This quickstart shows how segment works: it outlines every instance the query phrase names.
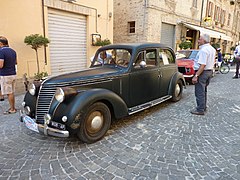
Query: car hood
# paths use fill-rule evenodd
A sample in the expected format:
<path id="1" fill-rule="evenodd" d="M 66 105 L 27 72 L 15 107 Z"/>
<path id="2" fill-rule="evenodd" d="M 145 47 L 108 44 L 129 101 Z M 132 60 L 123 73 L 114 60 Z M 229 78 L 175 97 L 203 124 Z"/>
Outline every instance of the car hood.
<path id="1" fill-rule="evenodd" d="M 85 82 L 96 80 L 106 79 L 106 77 L 111 77 L 116 76 L 122 73 L 123 73 L 123 69 L 115 67 L 98 67 L 94 68 L 91 68 L 84 70 L 81 71 L 64 74 L 59 75 L 57 76 L 51 77 L 45 80 L 44 82 L 45 86 L 47 84 L 52 84 L 65 84 L 63 83 L 71 84 Z"/>
<path id="2" fill-rule="evenodd" d="M 194 64 L 194 60 L 189 59 L 185 60 L 187 59 L 178 59 L 177 61 L 177 65 L 180 66 L 185 66 L 183 67 L 188 66 L 193 66 Z"/>

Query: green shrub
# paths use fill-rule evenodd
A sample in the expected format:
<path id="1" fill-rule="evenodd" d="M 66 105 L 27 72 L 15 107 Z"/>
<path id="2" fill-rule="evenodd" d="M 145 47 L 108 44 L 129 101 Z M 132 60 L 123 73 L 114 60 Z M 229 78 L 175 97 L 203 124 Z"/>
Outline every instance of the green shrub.
<path id="1" fill-rule="evenodd" d="M 179 44 L 179 48 L 182 49 L 191 49 L 192 47 L 192 42 L 190 41 L 183 41 L 183 42 Z"/>
<path id="2" fill-rule="evenodd" d="M 111 41 L 109 39 L 106 39 L 102 40 L 98 40 L 95 44 L 95 46 L 103 46 L 111 44 Z"/>

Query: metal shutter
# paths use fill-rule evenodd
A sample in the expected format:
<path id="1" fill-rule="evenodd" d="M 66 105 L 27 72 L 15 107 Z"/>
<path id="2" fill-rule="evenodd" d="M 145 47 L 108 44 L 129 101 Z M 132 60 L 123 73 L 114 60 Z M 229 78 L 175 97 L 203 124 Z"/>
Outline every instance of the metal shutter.
<path id="1" fill-rule="evenodd" d="M 75 71 L 83 69 L 87 67 L 86 40 L 86 17 L 81 15 L 75 16 L 69 16 L 58 14 L 52 13 L 48 13 L 48 22 L 50 45 L 49 43 L 50 53 L 51 69 L 52 75 L 57 75 L 62 73 Z"/>
<path id="2" fill-rule="evenodd" d="M 175 41 L 174 43 L 175 35 L 175 26 L 170 24 L 162 23 L 161 36 L 161 40 L 160 42 L 174 49 L 175 45 L 174 47 Z"/>

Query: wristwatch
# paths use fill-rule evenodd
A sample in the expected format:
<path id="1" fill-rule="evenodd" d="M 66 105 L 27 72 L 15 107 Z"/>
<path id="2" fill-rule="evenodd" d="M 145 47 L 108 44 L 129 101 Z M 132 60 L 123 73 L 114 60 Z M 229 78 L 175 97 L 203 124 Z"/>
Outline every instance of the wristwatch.
<path id="1" fill-rule="evenodd" d="M 198 77 L 197 73 L 196 75 L 195 73 L 195 77 Z"/>

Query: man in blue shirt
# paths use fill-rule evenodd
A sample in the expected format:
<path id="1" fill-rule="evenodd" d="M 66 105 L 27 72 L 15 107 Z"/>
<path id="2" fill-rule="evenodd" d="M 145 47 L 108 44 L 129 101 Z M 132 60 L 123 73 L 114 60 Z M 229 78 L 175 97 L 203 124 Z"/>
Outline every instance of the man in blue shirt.
<path id="1" fill-rule="evenodd" d="M 2 37 L 0 37 L 0 78 L 1 90 L 3 95 L 7 95 L 10 107 L 4 114 L 9 114 L 16 113 L 15 102 L 15 95 L 14 97 L 15 87 L 16 71 L 15 66 L 17 63 L 17 57 L 16 53 L 13 49 L 8 46 L 8 41 L 6 38 Z"/>

